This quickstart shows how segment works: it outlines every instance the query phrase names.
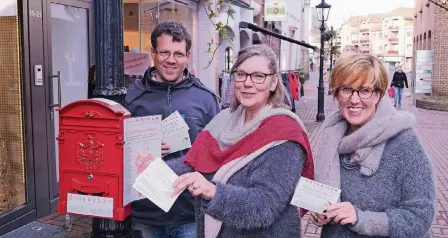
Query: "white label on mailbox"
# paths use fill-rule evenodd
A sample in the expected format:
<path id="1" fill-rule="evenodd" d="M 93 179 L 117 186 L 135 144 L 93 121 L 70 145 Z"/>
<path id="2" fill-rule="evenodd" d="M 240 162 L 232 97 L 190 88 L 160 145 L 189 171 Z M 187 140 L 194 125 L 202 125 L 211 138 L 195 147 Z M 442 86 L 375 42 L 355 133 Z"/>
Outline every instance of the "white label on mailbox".
<path id="1" fill-rule="evenodd" d="M 67 213 L 73 213 L 82 215 L 86 215 L 98 217 L 113 218 L 113 198 L 84 195 L 68 193 L 67 196 Z"/>

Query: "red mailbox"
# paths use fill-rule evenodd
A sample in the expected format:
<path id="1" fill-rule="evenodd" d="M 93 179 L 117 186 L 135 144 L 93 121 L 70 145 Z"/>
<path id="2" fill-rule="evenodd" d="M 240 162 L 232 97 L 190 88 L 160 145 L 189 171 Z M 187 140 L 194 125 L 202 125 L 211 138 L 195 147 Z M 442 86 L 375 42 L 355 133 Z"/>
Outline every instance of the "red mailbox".
<path id="1" fill-rule="evenodd" d="M 123 221 L 130 213 L 130 205 L 123 206 L 123 176 L 124 124 L 124 120 L 130 117 L 130 113 L 121 105 L 112 101 L 104 99 L 91 99 L 73 102 L 59 110 L 59 134 L 57 138 L 59 146 L 59 172 L 60 176 L 59 187 L 60 197 L 57 209 L 60 214 L 73 213 L 96 217 L 100 217 Z"/>

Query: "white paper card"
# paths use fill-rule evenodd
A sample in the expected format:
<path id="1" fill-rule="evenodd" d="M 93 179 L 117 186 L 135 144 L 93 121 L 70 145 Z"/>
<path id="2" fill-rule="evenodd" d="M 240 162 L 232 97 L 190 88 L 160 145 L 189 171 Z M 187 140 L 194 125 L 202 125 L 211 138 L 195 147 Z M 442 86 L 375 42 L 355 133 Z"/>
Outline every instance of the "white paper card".
<path id="1" fill-rule="evenodd" d="M 301 177 L 292 199 L 291 204 L 308 210 L 322 214 L 330 201 L 333 204 L 338 202 L 341 191 L 340 189 L 329 186 L 303 177 Z"/>
<path id="2" fill-rule="evenodd" d="M 68 193 L 67 196 L 67 212 L 76 214 L 108 218 L 113 218 L 113 209 L 114 203 L 113 198 L 85 195 L 76 194 Z"/>
<path id="3" fill-rule="evenodd" d="M 188 132 L 189 128 L 188 126 L 178 111 L 176 111 L 162 121 L 162 139 L 170 148 L 170 153 L 172 153 L 192 147 L 191 146 L 191 142 L 190 137 Z"/>
<path id="4" fill-rule="evenodd" d="M 148 165 L 148 166 L 137 178 L 133 186 L 133 188 L 142 194 L 159 207 L 166 212 L 168 212 L 176 200 L 179 195 L 178 193 L 176 196 L 171 197 L 173 190 L 173 185 L 175 181 L 178 177 L 168 166 L 161 158 L 157 158 Z"/>
<path id="5" fill-rule="evenodd" d="M 182 117 L 178 111 L 176 111 L 162 121 L 162 135 L 163 137 L 167 137 L 173 134 L 173 129 L 180 130 L 189 130 L 189 128 L 187 124 Z"/>
<path id="6" fill-rule="evenodd" d="M 135 200 L 143 199 L 145 197 L 133 189 L 132 186 L 138 175 L 144 171 L 148 165 L 150 160 L 161 157 L 161 136 L 162 132 L 161 123 L 161 115 L 155 116 L 139 117 L 126 119 L 124 123 L 124 137 L 125 142 L 124 149 L 124 160 L 123 164 L 124 172 L 124 178 L 123 205 L 125 206 Z"/>
<path id="7" fill-rule="evenodd" d="M 170 153 L 172 153 L 186 149 L 191 147 L 191 142 L 190 137 L 188 131 L 184 130 L 180 130 L 182 131 L 179 131 L 179 134 L 175 134 L 169 137 L 167 137 L 163 138 L 163 140 L 166 144 L 170 146 Z"/>

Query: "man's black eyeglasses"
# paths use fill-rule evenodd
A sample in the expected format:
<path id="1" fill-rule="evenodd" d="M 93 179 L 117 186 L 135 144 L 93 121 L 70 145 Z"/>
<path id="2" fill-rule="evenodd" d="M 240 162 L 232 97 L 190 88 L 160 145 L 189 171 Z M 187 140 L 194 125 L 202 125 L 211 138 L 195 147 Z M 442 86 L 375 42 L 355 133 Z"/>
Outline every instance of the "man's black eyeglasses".
<path id="1" fill-rule="evenodd" d="M 185 59 L 187 55 L 183 53 L 177 52 L 172 53 L 172 52 L 167 51 L 163 51 L 153 50 L 154 53 L 158 54 L 161 58 L 165 59 L 169 58 L 173 53 L 174 58 L 177 60 L 181 60 Z"/>

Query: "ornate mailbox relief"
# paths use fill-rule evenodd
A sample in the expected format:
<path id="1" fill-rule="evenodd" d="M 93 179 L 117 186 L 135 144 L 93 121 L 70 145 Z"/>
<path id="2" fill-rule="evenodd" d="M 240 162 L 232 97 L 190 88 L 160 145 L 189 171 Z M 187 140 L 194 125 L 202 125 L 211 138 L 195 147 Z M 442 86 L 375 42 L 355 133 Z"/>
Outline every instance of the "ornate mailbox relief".
<path id="1" fill-rule="evenodd" d="M 77 147 L 77 161 L 80 166 L 87 170 L 94 170 L 100 168 L 104 163 L 103 156 L 104 144 L 100 143 L 95 137 L 94 139 L 94 134 L 90 134 L 86 133 L 83 138 L 81 142 L 78 142 Z"/>

